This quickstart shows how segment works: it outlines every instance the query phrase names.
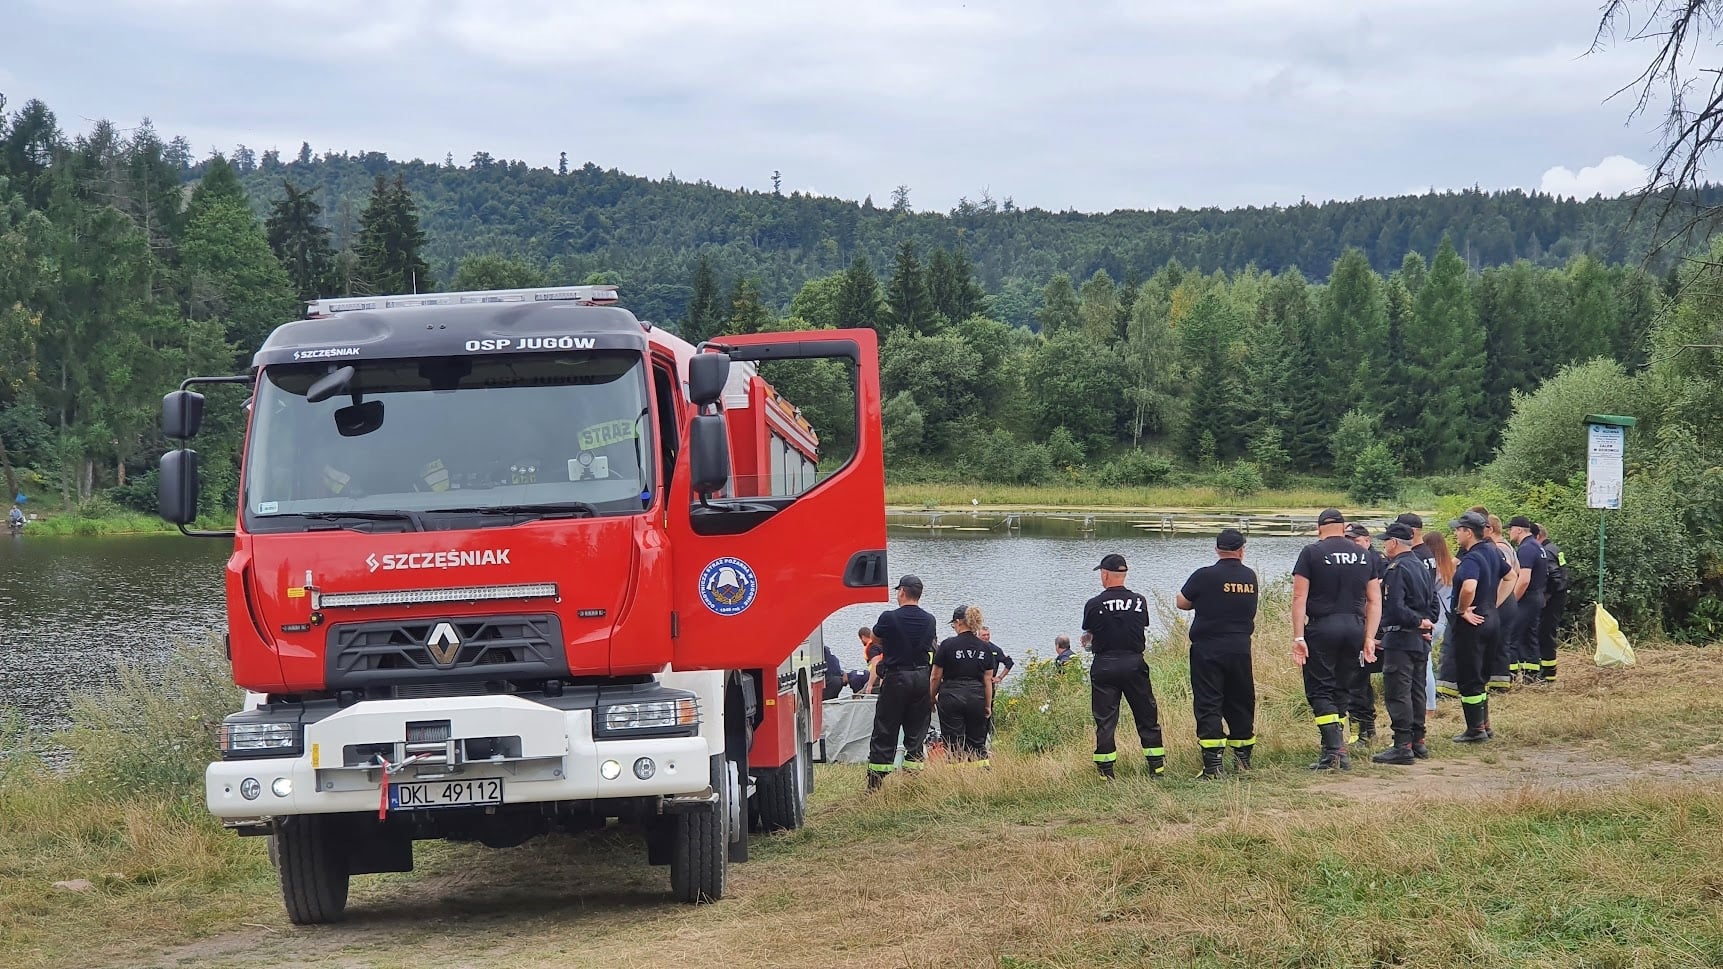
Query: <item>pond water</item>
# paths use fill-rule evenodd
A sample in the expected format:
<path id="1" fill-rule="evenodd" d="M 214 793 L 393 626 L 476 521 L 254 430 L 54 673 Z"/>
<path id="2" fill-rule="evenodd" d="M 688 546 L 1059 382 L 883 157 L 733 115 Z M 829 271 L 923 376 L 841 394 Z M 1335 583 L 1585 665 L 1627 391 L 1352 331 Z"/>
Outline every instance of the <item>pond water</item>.
<path id="1" fill-rule="evenodd" d="M 222 569 L 231 544 L 171 535 L 93 538 L 55 538 L 25 535 L 0 538 L 0 718 L 16 714 L 35 727 L 61 726 L 72 696 L 110 683 L 122 660 L 149 670 L 176 640 L 219 636 L 223 632 Z M 1055 634 L 1078 636 L 1082 604 L 1100 589 L 1093 568 L 1107 552 L 1122 552 L 1131 563 L 1130 587 L 1151 596 L 1172 597 L 1191 570 L 1213 561 L 1212 538 L 1148 535 L 1121 521 L 1098 521 L 1088 528 L 1079 520 L 1025 518 L 1021 531 L 1008 531 L 997 518 L 962 516 L 965 530 L 917 528 L 924 518 L 894 519 L 887 544 L 892 575 L 915 572 L 926 582 L 925 606 L 943 621 L 958 602 L 980 606 L 997 643 L 1018 658 L 1032 650 L 1047 657 Z M 849 669 L 863 665 L 855 630 L 888 606 L 882 602 L 843 609 L 824 624 L 825 637 Z M 1268 581 L 1286 575 L 1306 538 L 1264 537 L 1252 538 L 1245 559 Z"/>

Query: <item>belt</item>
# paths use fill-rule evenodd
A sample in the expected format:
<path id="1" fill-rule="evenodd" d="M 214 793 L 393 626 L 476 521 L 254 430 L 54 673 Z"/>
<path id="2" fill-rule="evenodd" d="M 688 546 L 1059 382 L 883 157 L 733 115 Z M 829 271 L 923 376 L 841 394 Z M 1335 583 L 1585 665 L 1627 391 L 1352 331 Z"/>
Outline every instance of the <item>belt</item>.
<path id="1" fill-rule="evenodd" d="M 931 668 L 927 665 L 920 665 L 918 666 L 894 666 L 886 667 L 884 671 L 888 673 L 909 672 L 926 671 Z"/>

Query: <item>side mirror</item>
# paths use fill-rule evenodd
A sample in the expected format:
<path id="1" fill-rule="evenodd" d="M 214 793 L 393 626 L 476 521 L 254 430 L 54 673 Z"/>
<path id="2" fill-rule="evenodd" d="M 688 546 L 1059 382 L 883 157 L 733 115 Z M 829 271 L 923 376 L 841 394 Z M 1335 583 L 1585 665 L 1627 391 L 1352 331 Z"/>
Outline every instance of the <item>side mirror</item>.
<path id="1" fill-rule="evenodd" d="M 690 399 L 698 407 L 703 408 L 717 403 L 720 399 L 727 381 L 731 362 L 727 354 L 720 353 L 700 353 L 689 359 L 688 382 Z"/>
<path id="2" fill-rule="evenodd" d="M 373 432 L 380 428 L 384 419 L 384 405 L 382 401 L 376 400 L 345 406 L 334 411 L 334 418 L 338 432 L 342 437 L 351 437 L 362 436 Z"/>
<path id="3" fill-rule="evenodd" d="M 307 389 L 306 400 L 311 403 L 319 403 L 348 388 L 356 375 L 356 369 L 351 365 L 341 367 L 318 379 Z"/>
<path id="4" fill-rule="evenodd" d="M 204 409 L 205 399 L 201 393 L 179 390 L 164 395 L 162 402 L 161 428 L 164 436 L 171 439 L 184 440 L 196 436 L 200 428 Z"/>
<path id="5" fill-rule="evenodd" d="M 705 497 L 721 492 L 729 482 L 730 472 L 726 423 L 722 415 L 698 415 L 692 418 L 689 443 L 690 457 L 691 485 L 696 494 Z"/>
<path id="6" fill-rule="evenodd" d="M 197 518 L 199 494 L 198 455 L 195 451 L 183 448 L 167 452 L 161 459 L 159 470 L 159 514 L 166 522 L 182 526 L 191 524 Z"/>

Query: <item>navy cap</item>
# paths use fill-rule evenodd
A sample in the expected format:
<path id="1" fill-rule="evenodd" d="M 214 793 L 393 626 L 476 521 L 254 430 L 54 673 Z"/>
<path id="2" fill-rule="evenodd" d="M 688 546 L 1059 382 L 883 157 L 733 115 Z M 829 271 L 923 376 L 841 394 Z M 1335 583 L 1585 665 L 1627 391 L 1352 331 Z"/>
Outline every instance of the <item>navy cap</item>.
<path id="1" fill-rule="evenodd" d="M 918 598 L 924 590 L 923 582 L 918 576 L 911 574 L 904 574 L 894 588 L 908 592 Z"/>
<path id="2" fill-rule="evenodd" d="M 1449 523 L 1449 527 L 1454 529 L 1463 528 L 1472 529 L 1481 536 L 1489 527 L 1488 519 L 1482 514 L 1468 510 L 1458 518 Z"/>
<path id="3" fill-rule="evenodd" d="M 1116 553 L 1112 553 L 1103 557 L 1100 563 L 1091 571 L 1102 570 L 1113 572 L 1126 572 L 1128 568 L 1125 558 L 1121 555 Z"/>
<path id="4" fill-rule="evenodd" d="M 1414 537 L 1412 527 L 1404 522 L 1397 521 L 1388 525 L 1378 537 L 1387 540 L 1392 539 L 1407 542 L 1412 542 Z"/>
<path id="5" fill-rule="evenodd" d="M 1338 509 L 1332 508 L 1328 508 L 1319 513 L 1317 520 L 1317 526 L 1339 523 L 1345 523 L 1346 520 L 1343 515 Z"/>
<path id="6" fill-rule="evenodd" d="M 1422 517 L 1415 513 L 1408 512 L 1400 514 L 1396 519 L 1396 522 L 1406 525 L 1413 529 L 1423 529 L 1423 522 Z"/>
<path id="7" fill-rule="evenodd" d="M 1531 529 L 1533 525 L 1532 521 L 1523 515 L 1513 517 L 1508 523 L 1509 528 L 1517 527 Z"/>
<path id="8" fill-rule="evenodd" d="M 1236 528 L 1225 528 L 1218 534 L 1216 541 L 1216 549 L 1226 551 L 1235 551 L 1243 548 L 1246 542 L 1244 534 Z"/>
<path id="9" fill-rule="evenodd" d="M 954 610 L 951 621 L 954 622 L 961 622 L 966 621 L 967 605 L 957 605 Z"/>
<path id="10" fill-rule="evenodd" d="M 1369 538 L 1371 535 L 1369 528 L 1361 523 L 1352 523 L 1347 525 L 1344 534 L 1348 537 L 1359 538 L 1357 537 Z"/>

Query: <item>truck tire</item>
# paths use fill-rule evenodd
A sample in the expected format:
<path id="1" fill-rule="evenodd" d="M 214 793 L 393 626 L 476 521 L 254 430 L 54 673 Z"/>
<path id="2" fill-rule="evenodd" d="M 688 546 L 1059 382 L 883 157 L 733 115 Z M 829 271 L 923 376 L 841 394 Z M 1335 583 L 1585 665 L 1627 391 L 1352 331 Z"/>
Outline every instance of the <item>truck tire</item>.
<path id="1" fill-rule="evenodd" d="M 718 803 L 694 811 L 673 816 L 673 843 L 670 861 L 672 891 L 676 900 L 690 904 L 716 902 L 722 898 L 726 880 L 729 852 L 726 799 L 730 796 L 727 790 L 721 789 Z M 727 789 L 729 773 L 720 756 L 720 764 L 713 772 L 722 787 Z"/>
<path id="2" fill-rule="evenodd" d="M 348 896 L 350 876 L 335 817 L 307 815 L 279 818 L 273 835 L 283 899 L 290 921 L 299 925 L 328 924 L 343 919 Z"/>
<path id="3" fill-rule="evenodd" d="M 805 822 L 805 815 L 811 772 L 811 754 L 806 735 L 808 731 L 805 722 L 799 718 L 795 758 L 780 767 L 758 774 L 752 814 L 761 831 L 794 830 L 801 828 Z"/>

